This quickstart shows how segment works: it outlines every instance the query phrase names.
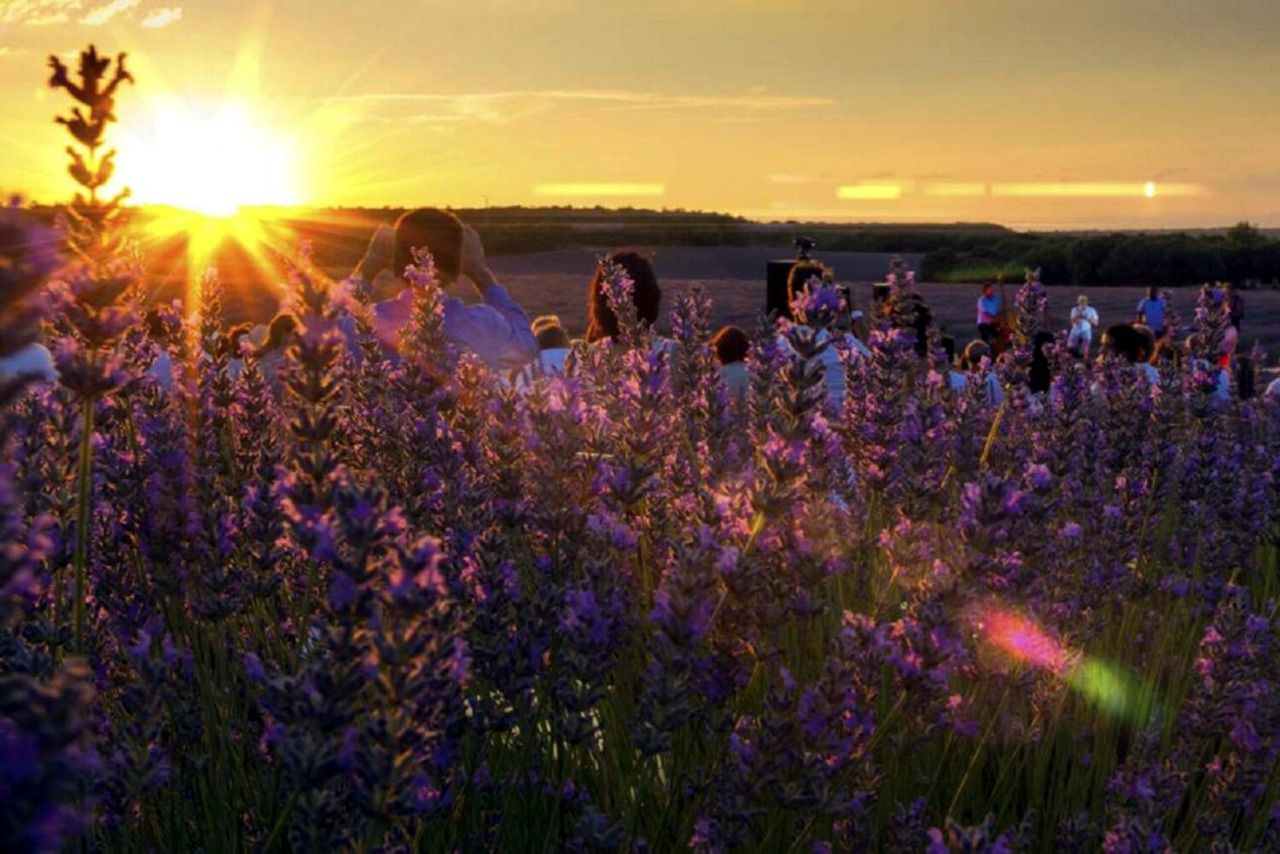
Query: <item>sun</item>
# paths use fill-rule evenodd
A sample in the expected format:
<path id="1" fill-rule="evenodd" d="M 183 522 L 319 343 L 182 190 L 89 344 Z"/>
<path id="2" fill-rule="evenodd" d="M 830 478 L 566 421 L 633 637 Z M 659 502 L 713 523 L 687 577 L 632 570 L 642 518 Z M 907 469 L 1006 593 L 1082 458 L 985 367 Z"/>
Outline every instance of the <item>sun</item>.
<path id="1" fill-rule="evenodd" d="M 250 206 L 292 206 L 301 203 L 298 146 L 285 134 L 271 128 L 252 113 L 247 103 L 235 100 L 209 104 L 169 97 L 155 100 L 131 122 L 126 120 L 120 128 L 117 172 L 122 182 L 131 188 L 133 202 L 145 205 L 164 205 L 213 217 L 228 217 Z"/>

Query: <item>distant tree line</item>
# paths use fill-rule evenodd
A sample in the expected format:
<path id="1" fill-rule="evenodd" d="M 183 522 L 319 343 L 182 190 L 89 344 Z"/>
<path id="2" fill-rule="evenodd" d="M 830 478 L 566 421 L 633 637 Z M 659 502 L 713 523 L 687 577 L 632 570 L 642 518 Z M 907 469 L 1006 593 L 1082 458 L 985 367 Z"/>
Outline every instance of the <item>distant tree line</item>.
<path id="1" fill-rule="evenodd" d="M 584 247 L 639 246 L 774 246 L 784 255 L 798 235 L 815 239 L 819 252 L 923 253 L 921 275 L 927 281 L 979 282 L 1000 273 L 1020 278 L 1023 267 L 1039 267 L 1047 284 L 1110 285 L 1187 285 L 1222 280 L 1265 286 L 1280 282 L 1280 238 L 1245 222 L 1224 231 L 1080 233 L 1015 231 L 999 225 L 980 223 L 926 224 L 842 224 L 786 222 L 761 223 L 726 214 L 678 209 L 505 206 L 456 210 L 461 217 L 478 229 L 490 253 L 516 254 Z M 339 208 L 322 212 L 294 211 L 286 219 L 296 234 L 314 241 L 318 255 L 337 263 L 359 257 L 373 229 L 403 212 L 397 208 Z M 52 220 L 53 208 L 36 208 L 34 214 Z"/>
<path id="2" fill-rule="evenodd" d="M 1225 280 L 1244 285 L 1269 286 L 1280 280 L 1280 241 L 1245 222 L 1222 233 L 1126 233 L 1092 234 L 1009 233 L 992 240 L 975 242 L 968 246 L 936 248 L 925 254 L 922 275 L 927 280 L 959 281 L 985 277 L 983 271 L 1006 265 L 1039 267 L 1046 284 L 1113 285 L 1186 285 Z"/>

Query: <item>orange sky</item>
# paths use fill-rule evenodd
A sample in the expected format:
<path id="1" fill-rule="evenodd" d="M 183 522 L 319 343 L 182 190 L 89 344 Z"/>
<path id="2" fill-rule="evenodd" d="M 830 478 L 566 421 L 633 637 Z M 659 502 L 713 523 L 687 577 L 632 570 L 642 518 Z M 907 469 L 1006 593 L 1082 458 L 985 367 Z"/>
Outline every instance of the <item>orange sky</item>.
<path id="1" fill-rule="evenodd" d="M 725 210 L 760 218 L 994 221 L 1029 227 L 1169 227 L 1222 225 L 1243 219 L 1280 227 L 1280 4 L 1274 0 L 1071 0 L 895 0 L 626 0 L 388 0 L 364 3 L 310 0 L 0 0 L 0 188 L 51 201 L 67 196 L 60 130 L 49 121 L 66 100 L 44 89 L 44 57 L 95 42 L 106 51 L 130 50 L 139 84 L 120 99 L 121 171 L 145 200 L 182 192 L 197 170 L 205 190 L 318 205 L 626 204 Z M 224 180 L 239 162 L 246 181 Z"/>

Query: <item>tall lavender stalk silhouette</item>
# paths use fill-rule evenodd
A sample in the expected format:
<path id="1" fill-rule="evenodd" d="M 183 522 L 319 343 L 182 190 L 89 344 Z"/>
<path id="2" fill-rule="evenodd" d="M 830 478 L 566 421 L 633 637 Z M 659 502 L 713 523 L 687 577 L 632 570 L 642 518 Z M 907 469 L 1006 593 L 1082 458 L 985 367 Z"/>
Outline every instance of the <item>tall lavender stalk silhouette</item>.
<path id="1" fill-rule="evenodd" d="M 123 382 L 122 365 L 112 345 L 135 321 L 132 294 L 139 278 L 137 262 L 126 255 L 127 247 L 120 222 L 127 189 L 104 201 L 98 193 L 113 178 L 115 149 L 100 154 L 109 125 L 115 121 L 115 93 L 121 83 L 134 80 L 125 67 L 125 53 L 116 57 L 114 72 L 107 80 L 113 60 L 100 56 L 93 44 L 81 53 L 75 80 L 59 58 L 51 55 L 49 87 L 64 90 L 77 102 L 68 115 L 57 117 L 56 122 L 65 126 L 75 144 L 67 146 L 70 174 L 81 189 L 63 211 L 67 247 L 77 260 L 58 290 L 64 306 L 62 332 L 54 349 L 61 382 L 79 400 L 81 413 L 78 457 L 73 601 L 74 649 L 84 651 L 84 599 L 91 535 L 94 417 L 99 398 Z"/>

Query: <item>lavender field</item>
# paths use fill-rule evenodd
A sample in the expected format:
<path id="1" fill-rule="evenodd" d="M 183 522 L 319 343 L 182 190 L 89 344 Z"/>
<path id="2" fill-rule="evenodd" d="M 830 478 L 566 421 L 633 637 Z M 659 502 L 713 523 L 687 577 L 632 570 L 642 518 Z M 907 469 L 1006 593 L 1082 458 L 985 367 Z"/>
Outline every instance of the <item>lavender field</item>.
<path id="1" fill-rule="evenodd" d="M 1113 353 L 1090 365 L 1049 344 L 1050 391 L 1030 391 L 1036 333 L 1059 330 L 1062 298 L 1032 281 L 1015 290 L 1013 347 L 992 365 L 1003 399 L 994 404 L 983 381 L 953 391 L 936 332 L 917 340 L 915 283 L 900 277 L 861 357 L 823 336 L 843 309 L 834 288 L 818 288 L 796 302 L 799 323 L 753 341 L 746 392 L 730 393 L 707 340 L 717 323 L 749 314 L 728 285 L 669 287 L 663 321 L 671 347 L 636 319 L 634 280 L 610 266 L 604 288 L 620 329 L 613 340 L 580 349 L 567 371 L 515 386 L 446 339 L 440 276 L 424 252 L 404 272 L 413 313 L 394 354 L 379 343 L 367 290 L 327 275 L 300 246 L 276 282 L 299 326 L 274 354 L 243 344 L 224 318 L 225 289 L 215 272 L 203 277 L 190 305 L 149 304 L 146 263 L 121 238 L 117 203 L 97 197 L 103 165 L 91 156 L 73 173 L 83 190 L 55 234 L 7 208 L 0 227 L 0 357 L 46 342 L 57 366 L 56 380 L 11 373 L 0 379 L 0 824 L 11 851 L 768 851 L 787 852 L 1274 851 L 1280 848 L 1279 404 L 1220 387 L 1215 363 L 1230 316 L 1208 287 L 1178 306 L 1186 358 L 1162 362 L 1155 379 Z M 560 310 L 578 328 L 581 291 L 538 304 L 528 283 L 496 264 L 531 311 Z M 843 372 L 844 400 L 828 400 L 824 370 Z"/>

